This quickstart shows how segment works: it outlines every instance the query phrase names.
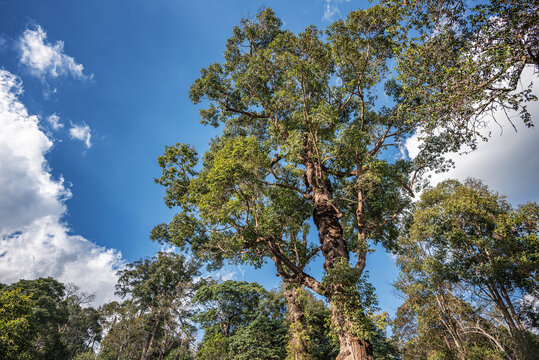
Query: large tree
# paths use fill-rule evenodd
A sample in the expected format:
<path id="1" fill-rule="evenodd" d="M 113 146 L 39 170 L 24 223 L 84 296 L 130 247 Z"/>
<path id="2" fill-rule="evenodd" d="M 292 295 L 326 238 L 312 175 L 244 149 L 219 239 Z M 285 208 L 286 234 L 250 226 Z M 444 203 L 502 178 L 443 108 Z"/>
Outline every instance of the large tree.
<path id="1" fill-rule="evenodd" d="M 60 328 L 62 341 L 66 344 L 67 350 L 69 354 L 69 358 L 74 358 L 76 355 L 88 352 L 92 354 L 96 344 L 100 343 L 102 332 L 102 328 L 99 322 L 102 320 L 101 315 L 98 310 L 89 305 L 95 300 L 95 295 L 80 291 L 79 287 L 73 284 L 67 284 L 65 287 L 65 295 L 64 304 L 67 309 L 68 315 L 67 322 Z"/>
<path id="2" fill-rule="evenodd" d="M 401 68 L 421 59 L 410 56 L 418 45 L 428 44 L 431 38 L 416 37 L 416 42 L 407 41 L 410 28 L 400 25 L 412 16 L 399 5 L 383 4 L 350 13 L 347 18 L 330 26 L 324 34 L 312 25 L 298 35 L 282 29 L 280 21 L 270 9 L 262 10 L 255 19 L 244 19 L 227 42 L 223 65 L 216 63 L 202 69 L 190 92 L 192 102 L 204 104 L 200 112 L 203 123 L 223 127 L 223 134 L 212 141 L 200 167 L 197 152 L 191 147 L 182 143 L 169 147 L 159 161 L 164 173 L 157 181 L 166 187 L 166 204 L 181 209 L 171 223 L 157 226 L 152 238 L 182 246 L 190 245 L 193 251 L 217 262 L 227 259 L 260 265 L 266 258 L 274 260 L 282 280 L 306 286 L 329 300 L 332 313 L 333 330 L 340 340 L 340 359 L 373 359 L 372 342 L 376 333 L 360 292 L 370 240 L 391 244 L 397 235 L 396 221 L 419 185 L 418 180 L 426 170 L 445 168 L 440 154 L 466 143 L 473 143 L 472 129 L 452 132 L 462 122 L 475 121 L 465 107 L 439 122 L 424 116 L 426 104 L 432 101 L 432 93 L 426 91 L 413 93 L 402 79 L 396 78 L 390 66 L 392 58 Z M 412 161 L 396 156 L 405 138 L 415 131 L 426 132 L 420 154 Z M 297 260 L 298 252 L 308 260 L 317 254 L 323 255 L 324 279 L 314 279 Z M 317 227 L 318 244 L 305 242 L 296 252 L 300 230 L 310 221 Z M 395 105 L 383 107 L 375 101 L 382 88 L 394 101 Z M 443 99 L 449 107 L 455 99 Z M 432 128 L 442 130 L 433 135 Z M 498 80 L 490 77 L 490 85 Z"/>

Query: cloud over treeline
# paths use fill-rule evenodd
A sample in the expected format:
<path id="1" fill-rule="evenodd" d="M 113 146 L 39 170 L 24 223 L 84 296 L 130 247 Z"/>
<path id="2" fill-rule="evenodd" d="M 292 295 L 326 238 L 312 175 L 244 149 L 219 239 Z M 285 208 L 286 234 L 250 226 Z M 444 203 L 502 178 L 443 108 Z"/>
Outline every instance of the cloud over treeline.
<path id="1" fill-rule="evenodd" d="M 117 279 L 116 272 L 123 264 L 120 252 L 99 246 L 81 236 L 72 234 L 67 224 L 62 220 L 67 210 L 66 201 L 72 194 L 62 178 L 53 178 L 46 156 L 54 144 L 40 127 L 40 119 L 35 115 L 30 114 L 20 98 L 23 91 L 21 79 L 9 72 L 0 68 L 0 247 L 0 282 L 8 283 L 23 279 L 51 276 L 63 282 L 71 282 L 90 292 L 95 292 L 97 296 L 96 303 L 102 303 L 114 297 L 114 286 Z M 83 137 L 84 141 L 89 141 L 89 137 Z"/>

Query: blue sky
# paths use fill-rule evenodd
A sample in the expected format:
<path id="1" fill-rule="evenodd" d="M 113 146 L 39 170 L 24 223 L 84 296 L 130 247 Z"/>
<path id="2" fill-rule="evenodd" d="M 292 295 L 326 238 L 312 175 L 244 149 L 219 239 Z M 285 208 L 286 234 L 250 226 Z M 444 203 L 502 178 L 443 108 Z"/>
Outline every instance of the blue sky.
<path id="1" fill-rule="evenodd" d="M 98 302 L 112 298 L 115 270 L 125 262 L 152 255 L 161 248 L 148 239 L 152 226 L 171 218 L 172 212 L 162 203 L 163 189 L 152 182 L 160 173 L 156 160 L 166 145 L 182 142 L 192 143 L 200 153 L 207 148 L 208 140 L 218 132 L 198 123 L 198 109 L 188 100 L 188 90 L 202 67 L 222 59 L 225 42 L 241 18 L 252 16 L 265 5 L 272 7 L 288 29 L 299 31 L 312 24 L 322 27 L 353 9 L 368 5 L 368 1 L 342 0 L 254 1 L 109 0 L 61 1 L 0 0 L 0 96 L 0 109 L 4 111 L 3 126 L 14 124 L 12 135 L 0 127 L 0 199 L 0 282 L 9 282 L 24 277 L 52 276 L 79 284 L 84 289 L 98 292 Z M 535 183 L 539 166 L 536 131 L 529 131 L 517 138 L 505 134 L 502 140 L 494 139 L 474 154 L 475 158 L 457 158 L 458 167 L 449 177 L 478 176 L 517 202 L 538 199 Z M 371 278 L 377 289 L 382 309 L 394 312 L 399 303 L 390 286 L 397 274 L 391 257 L 379 249 L 367 259 Z M 225 278 L 260 282 L 270 289 L 279 283 L 271 264 L 260 271 L 230 266 L 219 274 Z M 411 152 L 418 143 L 411 138 L 409 144 Z M 507 162 L 504 172 L 499 171 L 503 161 Z M 527 165 L 515 160 L 527 158 Z M 437 175 L 436 182 L 449 175 Z"/>

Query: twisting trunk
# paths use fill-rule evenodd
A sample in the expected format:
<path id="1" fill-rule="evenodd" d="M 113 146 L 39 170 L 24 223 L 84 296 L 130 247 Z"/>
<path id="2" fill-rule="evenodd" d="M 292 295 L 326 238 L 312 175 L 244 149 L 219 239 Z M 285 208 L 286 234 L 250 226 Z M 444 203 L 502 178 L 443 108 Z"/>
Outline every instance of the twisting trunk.
<path id="1" fill-rule="evenodd" d="M 326 271 L 332 268 L 336 262 L 343 258 L 349 261 L 349 255 L 343 237 L 343 231 L 339 220 L 341 215 L 331 203 L 332 198 L 330 194 L 320 193 L 315 193 L 313 196 L 313 219 L 318 231 L 319 238 L 322 248 L 322 254 L 325 260 L 323 266 Z"/>
<path id="2" fill-rule="evenodd" d="M 309 343 L 310 341 L 308 332 L 304 322 L 304 311 L 301 296 L 301 290 L 296 287 L 292 287 L 289 285 L 285 285 L 284 294 L 287 301 L 288 309 L 288 317 L 290 324 L 289 333 L 288 356 L 287 360 L 308 360 L 312 359 L 309 353 Z"/>
<path id="3" fill-rule="evenodd" d="M 348 264 L 349 256 L 343 236 L 343 231 L 339 220 L 341 216 L 330 201 L 331 197 L 325 194 L 315 194 L 313 195 L 314 211 L 314 222 L 318 229 L 319 237 L 322 247 L 322 253 L 324 257 L 324 268 L 328 273 L 338 264 L 344 262 Z M 374 360 L 372 346 L 366 339 L 362 339 L 355 335 L 353 329 L 357 328 L 357 324 L 352 324 L 345 314 L 361 310 L 346 308 L 350 305 L 344 304 L 339 299 L 346 298 L 346 285 L 338 282 L 329 285 L 327 296 L 330 301 L 332 314 L 332 324 L 338 335 L 340 347 L 340 352 L 337 360 Z"/>
<path id="4" fill-rule="evenodd" d="M 328 274 L 340 264 L 346 264 L 347 270 L 352 270 L 348 264 L 350 259 L 340 220 L 343 215 L 333 203 L 333 195 L 331 183 L 324 172 L 321 165 L 313 154 L 312 142 L 307 138 L 305 143 L 306 179 L 312 191 L 313 220 L 317 228 L 322 254 L 324 258 L 323 268 Z M 325 295 L 330 302 L 332 317 L 333 330 L 338 334 L 340 350 L 337 360 L 374 360 L 372 346 L 368 340 L 358 337 L 355 333 L 358 324 L 354 324 L 345 316 L 361 309 L 351 309 L 349 304 L 342 303 L 350 293 L 348 286 L 355 286 L 355 284 L 345 284 L 337 279 L 333 284 L 326 284 Z M 358 272 L 363 270 L 364 262 Z"/>

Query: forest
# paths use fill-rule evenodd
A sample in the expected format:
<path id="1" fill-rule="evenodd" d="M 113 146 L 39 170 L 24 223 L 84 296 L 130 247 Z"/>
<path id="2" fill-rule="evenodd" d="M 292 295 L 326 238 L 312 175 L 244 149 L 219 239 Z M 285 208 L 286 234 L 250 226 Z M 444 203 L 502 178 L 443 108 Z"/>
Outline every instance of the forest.
<path id="1" fill-rule="evenodd" d="M 169 250 L 129 263 L 117 272 L 116 301 L 94 307 L 94 294 L 50 277 L 0 284 L 0 359 L 41 359 L 316 360 L 420 360 L 451 359 L 534 360 L 539 352 L 539 205 L 532 200 L 517 205 L 476 178 L 430 183 L 432 173 L 443 173 L 454 166 L 447 153 L 471 153 L 489 139 L 486 123 L 523 123 L 528 131 L 534 131 L 534 119 L 526 106 L 537 99 L 530 86 L 522 86 L 521 77 L 525 69 L 539 71 L 539 2 L 532 0 L 462 2 L 458 0 L 386 0 L 352 12 L 321 30 L 311 25 L 298 34 L 288 30 L 273 9 L 265 8 L 232 28 L 221 61 L 203 67 L 188 94 L 200 113 L 200 122 L 219 131 L 202 154 L 188 143 L 167 144 L 157 160 L 162 174 L 149 174 L 164 190 L 164 203 L 176 215 L 153 228 L 149 237 Z M 365 270 L 371 251 L 379 244 L 394 257 L 400 273 L 394 288 L 402 302 L 395 315 L 380 307 L 376 291 Z M 218 280 L 213 273 L 228 264 L 248 265 L 256 269 L 270 263 L 282 285 L 270 290 L 255 282 Z M 412 157 L 401 152 L 406 141 L 414 135 L 419 141 L 418 152 Z"/>

